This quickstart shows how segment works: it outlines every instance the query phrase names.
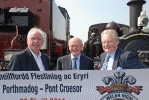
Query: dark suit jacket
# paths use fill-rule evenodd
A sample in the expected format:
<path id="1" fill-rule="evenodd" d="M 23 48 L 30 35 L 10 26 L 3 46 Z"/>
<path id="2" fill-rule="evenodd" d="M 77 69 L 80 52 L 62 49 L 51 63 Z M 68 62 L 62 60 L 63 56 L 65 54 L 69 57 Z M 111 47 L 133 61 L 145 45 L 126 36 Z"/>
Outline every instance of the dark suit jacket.
<path id="1" fill-rule="evenodd" d="M 39 71 L 38 65 L 37 64 L 31 52 L 30 52 L 29 48 L 26 49 L 20 52 L 13 56 L 12 56 L 11 60 L 9 64 L 8 71 Z M 50 68 L 49 64 L 49 60 L 48 56 L 42 53 L 41 52 L 41 57 L 43 64 L 45 68 L 45 70 L 49 70 Z"/>
<path id="2" fill-rule="evenodd" d="M 72 69 L 71 54 L 64 56 L 58 59 L 57 61 L 57 65 L 56 69 L 59 70 L 72 70 Z M 86 56 L 81 54 L 80 59 L 80 70 L 93 70 L 93 60 L 90 58 Z"/>
<path id="3" fill-rule="evenodd" d="M 140 62 L 134 53 L 127 51 L 121 50 L 123 49 L 118 48 L 116 51 L 115 55 L 112 69 L 117 69 L 117 67 L 121 67 L 123 69 L 135 69 L 148 68 L 148 67 Z M 102 53 L 100 57 L 101 57 L 101 61 L 100 68 L 102 67 L 104 60 L 106 56 L 106 55 L 105 51 L 104 53 Z"/>

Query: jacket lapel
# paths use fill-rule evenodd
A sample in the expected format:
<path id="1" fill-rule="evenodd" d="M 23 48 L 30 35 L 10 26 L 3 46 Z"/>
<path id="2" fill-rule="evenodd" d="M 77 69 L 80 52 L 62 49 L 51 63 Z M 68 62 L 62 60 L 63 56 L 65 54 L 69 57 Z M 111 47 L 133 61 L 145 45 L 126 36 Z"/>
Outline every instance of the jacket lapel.
<path id="1" fill-rule="evenodd" d="M 42 63 L 43 63 L 45 70 L 48 70 L 46 66 L 49 66 L 46 64 L 46 60 L 45 62 L 43 55 L 41 54 Z"/>
<path id="2" fill-rule="evenodd" d="M 38 66 L 34 58 L 29 49 L 28 47 L 26 50 L 27 58 L 28 62 L 27 63 L 29 64 L 27 64 L 30 70 L 31 69 L 32 69 L 36 71 L 40 71 L 39 70 Z"/>
<path id="3" fill-rule="evenodd" d="M 116 50 L 116 51 L 114 59 L 112 71 L 114 69 L 117 69 L 118 65 L 119 57 L 121 52 L 119 48 Z"/>
<path id="4" fill-rule="evenodd" d="M 84 55 L 81 54 L 80 57 L 80 63 L 79 70 L 83 70 L 89 67 L 86 67 L 87 65 L 88 64 L 83 62 L 87 62 L 84 56 Z"/>
<path id="5" fill-rule="evenodd" d="M 49 70 L 49 66 L 50 67 L 47 62 L 45 57 L 44 57 L 42 53 L 41 52 L 41 56 L 42 62 L 45 68 L 45 70 Z"/>
<path id="6" fill-rule="evenodd" d="M 63 65 L 62 70 L 72 70 L 72 65 L 71 58 L 71 54 L 69 54 L 66 58 L 64 62 L 66 62 L 64 64 L 66 65 Z"/>
<path id="7" fill-rule="evenodd" d="M 83 67 L 85 66 L 84 63 L 82 63 L 84 59 L 82 55 L 80 55 L 80 63 L 79 70 L 85 69 Z"/>
<path id="8" fill-rule="evenodd" d="M 101 55 L 101 59 L 100 68 L 98 69 L 101 69 L 105 58 L 106 57 L 106 53 L 103 53 L 102 57 Z"/>

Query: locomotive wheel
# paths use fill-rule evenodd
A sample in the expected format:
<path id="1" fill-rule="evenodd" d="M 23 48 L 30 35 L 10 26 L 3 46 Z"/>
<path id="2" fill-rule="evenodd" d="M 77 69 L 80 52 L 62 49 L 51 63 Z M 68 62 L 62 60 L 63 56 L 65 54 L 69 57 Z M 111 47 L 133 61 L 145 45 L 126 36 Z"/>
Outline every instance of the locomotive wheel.
<path id="1" fill-rule="evenodd" d="M 147 60 L 148 56 L 147 53 L 140 53 L 138 56 L 138 57 L 140 61 L 144 61 Z"/>

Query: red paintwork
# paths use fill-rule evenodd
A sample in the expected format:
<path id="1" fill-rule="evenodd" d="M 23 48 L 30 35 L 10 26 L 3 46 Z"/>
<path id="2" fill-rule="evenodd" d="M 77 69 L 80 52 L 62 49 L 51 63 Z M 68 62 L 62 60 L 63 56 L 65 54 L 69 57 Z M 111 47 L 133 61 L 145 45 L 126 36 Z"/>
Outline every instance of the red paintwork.
<path id="1" fill-rule="evenodd" d="M 48 49 L 45 51 L 44 51 L 49 57 L 50 55 L 50 28 L 49 30 L 50 26 L 50 2 L 49 4 L 48 0 L 0 0 L 0 8 L 7 7 L 5 8 L 11 9 L 9 8 L 20 7 L 28 7 L 31 13 L 32 12 L 35 16 L 36 14 L 36 27 L 38 27 L 42 29 L 43 31 L 47 33 L 48 43 Z M 0 32 L 0 60 L 4 59 L 1 57 L 3 57 L 2 50 L 5 49 L 10 49 L 11 45 L 11 40 L 15 37 L 16 33 L 10 33 Z M 53 42 L 53 51 L 57 52 L 59 57 L 60 56 L 62 55 L 62 49 L 67 46 L 65 46 L 65 42 L 63 40 L 62 44 L 61 41 L 55 39 L 52 41 L 55 41 L 61 44 L 63 46 L 57 46 L 56 43 Z M 14 49 L 20 49 L 20 45 L 19 43 L 15 43 Z M 23 48 L 24 50 L 27 46 L 25 41 L 23 44 Z M 40 12 L 36 9 L 41 9 L 41 12 Z M 38 2 L 42 1 L 41 2 L 41 3 Z M 64 46 L 63 44 L 64 42 Z"/>

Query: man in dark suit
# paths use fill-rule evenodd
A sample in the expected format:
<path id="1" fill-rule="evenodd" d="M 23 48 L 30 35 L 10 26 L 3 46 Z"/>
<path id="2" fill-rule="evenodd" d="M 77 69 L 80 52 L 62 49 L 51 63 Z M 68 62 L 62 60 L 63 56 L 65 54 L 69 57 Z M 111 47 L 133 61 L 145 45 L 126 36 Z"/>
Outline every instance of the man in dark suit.
<path id="1" fill-rule="evenodd" d="M 43 44 L 44 41 L 43 36 L 45 33 L 40 29 L 36 28 L 32 28 L 28 33 L 27 38 L 27 43 L 28 47 L 24 50 L 20 52 L 15 55 L 13 55 L 9 64 L 8 71 L 41 71 L 50 70 L 49 61 L 49 60 L 48 56 L 40 52 L 40 49 Z"/>
<path id="2" fill-rule="evenodd" d="M 101 59 L 101 63 L 100 66 L 101 70 L 111 70 L 118 69 L 116 70 L 125 69 L 135 69 L 148 68 L 148 67 L 140 62 L 134 53 L 127 51 L 121 50 L 123 49 L 118 48 L 118 42 L 119 44 L 118 36 L 116 31 L 111 29 L 107 29 L 109 30 L 104 30 L 101 34 L 101 38 L 103 50 L 106 51 L 100 55 Z"/>
<path id="3" fill-rule="evenodd" d="M 71 53 L 72 54 L 69 54 L 58 59 L 57 61 L 57 65 L 56 69 L 59 70 L 92 70 L 93 68 L 93 59 L 90 58 L 86 56 L 81 54 L 82 46 L 83 48 L 82 40 L 77 37 L 74 37 L 70 39 L 68 45 L 69 45 L 69 49 Z"/>

